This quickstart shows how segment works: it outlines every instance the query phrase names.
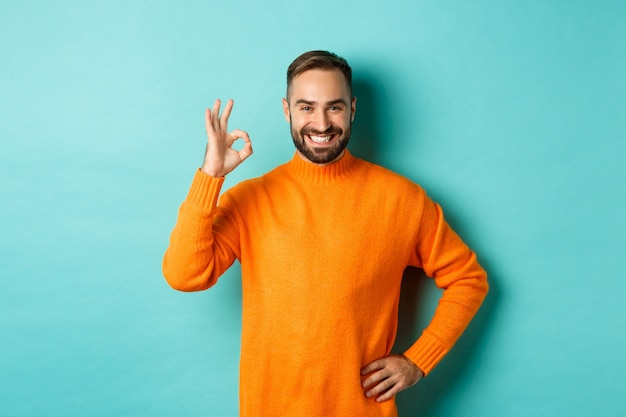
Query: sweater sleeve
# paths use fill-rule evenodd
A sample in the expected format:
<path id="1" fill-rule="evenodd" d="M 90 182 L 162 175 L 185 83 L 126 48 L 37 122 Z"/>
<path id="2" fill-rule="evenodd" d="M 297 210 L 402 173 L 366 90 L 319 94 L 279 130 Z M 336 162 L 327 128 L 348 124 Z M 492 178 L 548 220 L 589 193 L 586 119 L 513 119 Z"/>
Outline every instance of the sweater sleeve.
<path id="1" fill-rule="evenodd" d="M 487 274 L 477 261 L 476 255 L 460 238 L 445 221 L 440 207 L 426 196 L 418 241 L 414 255 L 426 274 L 434 279 L 437 286 L 444 290 L 432 320 L 420 337 L 404 354 L 418 365 L 427 376 L 447 353 L 464 331 L 482 303 L 488 291 Z"/>
<path id="2" fill-rule="evenodd" d="M 175 289 L 182 291 L 197 291 L 206 289 L 214 285 L 219 277 L 229 268 L 237 257 L 238 243 L 238 235 L 236 222 L 223 210 L 216 205 L 225 178 L 216 178 L 209 176 L 198 170 L 195 175 L 189 193 L 179 209 L 178 218 L 170 237 L 170 242 L 163 259 L 162 268 L 164 276 L 169 285 Z M 220 223 L 221 233 L 215 232 L 213 226 L 216 221 Z"/>

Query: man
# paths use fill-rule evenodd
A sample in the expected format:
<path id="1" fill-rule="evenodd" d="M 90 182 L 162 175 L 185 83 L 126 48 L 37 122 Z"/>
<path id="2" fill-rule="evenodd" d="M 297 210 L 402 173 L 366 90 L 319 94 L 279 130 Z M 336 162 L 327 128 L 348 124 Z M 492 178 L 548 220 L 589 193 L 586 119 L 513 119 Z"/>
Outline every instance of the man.
<path id="1" fill-rule="evenodd" d="M 248 133 L 240 130 L 226 130 L 234 101 L 229 100 L 220 116 L 220 100 L 206 113 L 207 145 L 204 163 L 197 172 L 188 195 L 182 206 L 163 263 L 164 276 L 173 288 L 184 291 L 202 290 L 212 286 L 223 272 L 238 258 L 242 266 L 243 316 L 240 373 L 240 408 L 242 416 L 396 416 L 395 395 L 429 373 L 454 344 L 481 304 L 487 290 L 486 276 L 475 255 L 445 223 L 440 207 L 431 201 L 419 186 L 390 171 L 352 156 L 347 148 L 356 109 L 356 98 L 352 96 L 351 69 L 344 59 L 325 51 L 310 51 L 297 58 L 287 71 L 287 95 L 282 105 L 297 150 L 292 160 L 258 178 L 244 181 L 218 197 L 225 176 L 253 153 Z M 414 345 L 401 355 L 390 354 L 396 335 L 400 284 L 406 266 L 421 267 L 444 291 L 432 321 Z M 238 151 L 231 146 L 237 139 L 244 139 L 244 147 Z"/>

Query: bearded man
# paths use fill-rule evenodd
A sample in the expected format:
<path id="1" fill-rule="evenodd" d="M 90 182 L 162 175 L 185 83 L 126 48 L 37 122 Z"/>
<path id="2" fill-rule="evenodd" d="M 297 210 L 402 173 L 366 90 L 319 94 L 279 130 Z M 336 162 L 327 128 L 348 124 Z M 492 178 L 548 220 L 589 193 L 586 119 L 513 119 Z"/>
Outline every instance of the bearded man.
<path id="1" fill-rule="evenodd" d="M 475 255 L 445 221 L 440 207 L 429 198 L 420 186 L 393 172 L 353 156 L 347 148 L 356 111 L 356 99 L 352 93 L 352 71 L 346 60 L 326 51 L 310 51 L 299 56 L 287 69 L 287 95 L 281 104 L 297 151 L 291 160 L 260 177 L 244 181 L 219 196 L 225 176 L 253 153 L 249 133 L 238 129 L 228 132 L 228 120 L 234 104 L 230 99 L 221 114 L 219 99 L 206 113 L 207 145 L 204 162 L 196 173 L 189 193 L 182 205 L 163 262 L 163 272 L 170 286 L 181 291 L 196 291 L 211 288 L 236 259 L 242 267 L 243 311 L 240 374 L 240 411 L 242 417 L 397 416 L 395 395 L 428 375 L 451 348 L 471 320 L 488 291 L 486 276 Z M 398 325 L 398 305 L 403 272 L 408 265 L 423 269 L 443 291 L 432 321 L 412 346 L 401 354 L 391 354 Z M 233 147 L 234 141 L 244 140 L 241 151 Z"/>

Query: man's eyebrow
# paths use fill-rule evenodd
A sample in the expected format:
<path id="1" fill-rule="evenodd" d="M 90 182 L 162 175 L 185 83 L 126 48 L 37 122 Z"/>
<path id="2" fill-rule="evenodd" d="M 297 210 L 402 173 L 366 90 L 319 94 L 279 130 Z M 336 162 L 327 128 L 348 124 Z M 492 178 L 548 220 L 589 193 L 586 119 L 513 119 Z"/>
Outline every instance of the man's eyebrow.
<path id="1" fill-rule="evenodd" d="M 346 106 L 348 105 L 346 101 L 343 99 L 338 99 L 331 101 L 326 104 L 329 105 L 342 104 Z"/>
<path id="2" fill-rule="evenodd" d="M 343 99 L 341 98 L 339 99 L 333 100 L 326 103 L 324 104 L 329 105 L 342 104 L 347 106 L 347 102 Z M 295 104 L 300 104 L 313 105 L 317 104 L 317 102 L 303 99 L 298 99 Z"/>

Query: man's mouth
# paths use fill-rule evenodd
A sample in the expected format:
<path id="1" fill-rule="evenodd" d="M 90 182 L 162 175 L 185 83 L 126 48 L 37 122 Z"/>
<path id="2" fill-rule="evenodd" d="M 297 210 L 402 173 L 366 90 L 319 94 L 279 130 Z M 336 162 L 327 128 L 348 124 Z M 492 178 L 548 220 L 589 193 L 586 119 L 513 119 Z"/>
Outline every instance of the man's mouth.
<path id="1" fill-rule="evenodd" d="M 312 142 L 318 144 L 326 144 L 332 141 L 338 137 L 341 133 L 341 129 L 336 128 L 331 126 L 330 128 L 324 131 L 316 131 L 311 129 L 307 129 L 302 132 L 302 136 L 308 138 Z"/>
<path id="2" fill-rule="evenodd" d="M 316 143 L 325 143 L 330 141 L 333 137 L 334 136 L 328 135 L 322 136 L 312 135 L 308 135 L 311 140 L 312 141 Z"/>

